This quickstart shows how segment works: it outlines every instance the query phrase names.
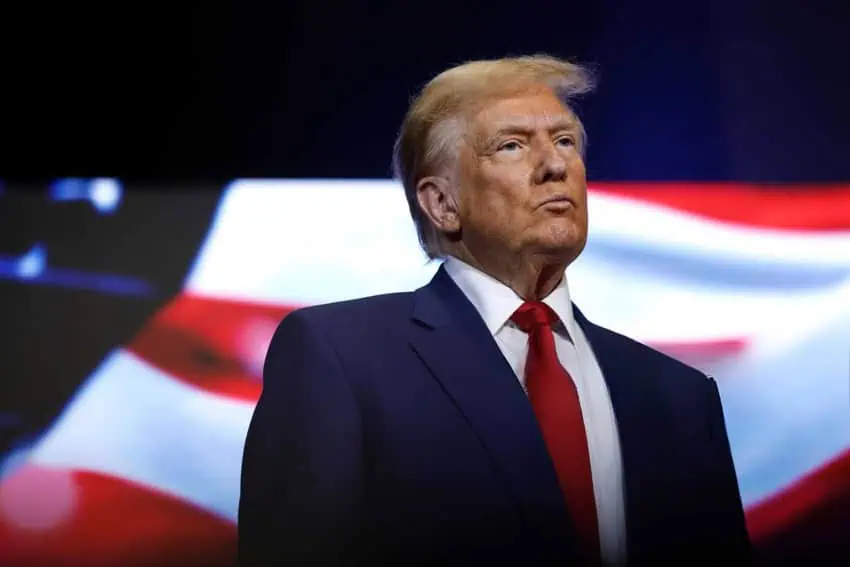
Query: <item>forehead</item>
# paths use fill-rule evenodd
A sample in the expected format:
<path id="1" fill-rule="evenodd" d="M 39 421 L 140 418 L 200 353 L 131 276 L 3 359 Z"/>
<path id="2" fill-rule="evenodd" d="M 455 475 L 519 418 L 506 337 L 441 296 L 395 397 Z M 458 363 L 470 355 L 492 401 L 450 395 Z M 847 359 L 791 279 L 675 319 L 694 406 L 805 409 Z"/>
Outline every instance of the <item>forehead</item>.
<path id="1" fill-rule="evenodd" d="M 483 103 L 471 117 L 471 125 L 477 134 L 487 134 L 503 129 L 526 129 L 531 130 L 567 127 L 576 127 L 577 119 L 567 106 L 550 91 L 544 91 L 497 99 Z"/>

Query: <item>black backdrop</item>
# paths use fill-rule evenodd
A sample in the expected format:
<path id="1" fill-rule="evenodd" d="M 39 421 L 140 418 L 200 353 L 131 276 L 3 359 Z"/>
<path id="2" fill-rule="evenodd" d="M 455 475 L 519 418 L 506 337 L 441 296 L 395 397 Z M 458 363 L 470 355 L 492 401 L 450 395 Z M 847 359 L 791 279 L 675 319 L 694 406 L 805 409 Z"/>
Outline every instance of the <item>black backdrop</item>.
<path id="1" fill-rule="evenodd" d="M 848 75 L 850 4 L 839 0 L 715 0 L 696 3 L 669 0 L 560 2 L 494 0 L 489 2 L 358 2 L 295 0 L 276 3 L 223 3 L 189 7 L 68 4 L 5 18 L 4 137 L 12 146 L 1 159 L 4 175 L 107 174 L 160 179 L 222 179 L 237 176 L 310 177 L 387 177 L 391 143 L 410 94 L 430 76 L 448 65 L 471 58 L 547 51 L 596 65 L 600 78 L 599 91 L 580 106 L 591 137 L 588 174 L 596 180 L 682 180 L 825 181 L 850 179 L 850 79 Z"/>

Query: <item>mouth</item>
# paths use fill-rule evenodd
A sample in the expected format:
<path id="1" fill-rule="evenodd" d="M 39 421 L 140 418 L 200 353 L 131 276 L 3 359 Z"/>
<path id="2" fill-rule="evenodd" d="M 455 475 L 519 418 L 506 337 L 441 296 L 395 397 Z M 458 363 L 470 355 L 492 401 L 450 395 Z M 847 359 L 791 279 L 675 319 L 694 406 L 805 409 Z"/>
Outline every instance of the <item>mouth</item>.
<path id="1" fill-rule="evenodd" d="M 565 195 L 555 195 L 550 197 L 549 197 L 543 201 L 538 205 L 539 208 L 556 209 L 564 209 L 575 206 L 574 201 L 569 197 Z"/>

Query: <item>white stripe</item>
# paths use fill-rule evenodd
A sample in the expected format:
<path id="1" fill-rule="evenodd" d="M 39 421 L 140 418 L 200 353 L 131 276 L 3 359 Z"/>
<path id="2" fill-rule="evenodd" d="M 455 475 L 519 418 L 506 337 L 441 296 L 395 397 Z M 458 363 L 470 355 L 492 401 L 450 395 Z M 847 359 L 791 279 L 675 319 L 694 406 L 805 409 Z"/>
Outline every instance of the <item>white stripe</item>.
<path id="1" fill-rule="evenodd" d="M 199 295 L 274 303 L 320 303 L 380 293 L 412 289 L 427 281 L 436 269 L 420 249 L 413 225 L 405 214 L 406 204 L 402 191 L 390 182 L 278 181 L 236 181 L 226 190 L 210 233 L 186 282 L 186 290 Z"/>
<path id="2" fill-rule="evenodd" d="M 208 238 L 186 283 L 192 292 L 238 299 L 255 299 L 274 303 L 291 301 L 322 302 L 388 291 L 403 291 L 419 284 L 432 274 L 435 266 L 425 266 L 426 258 L 420 249 L 401 187 L 391 180 L 341 181 L 309 180 L 255 180 L 233 182 L 224 195 Z M 752 263 L 755 269 L 766 262 L 802 269 L 840 269 L 850 274 L 850 232 L 825 234 L 746 228 L 708 220 L 668 208 L 608 195 L 590 194 L 590 255 L 595 242 L 600 246 L 611 241 L 670 254 L 683 253 L 694 259 L 731 258 L 744 265 Z"/>
<path id="3" fill-rule="evenodd" d="M 96 472 L 137 482 L 186 500 L 230 521 L 236 521 L 242 451 L 253 404 L 206 393 L 192 386 L 177 381 L 128 352 L 120 350 L 109 356 L 81 389 L 55 424 L 30 453 L 30 463 Z"/>
<path id="4" fill-rule="evenodd" d="M 722 374 L 720 382 L 730 439 L 736 461 L 743 498 L 748 505 L 766 497 L 850 447 L 850 412 L 846 410 L 850 395 L 850 283 L 822 300 L 779 305 L 771 320 L 773 331 L 765 334 L 743 355 L 718 369 Z"/>
<path id="5" fill-rule="evenodd" d="M 647 266 L 631 265 L 598 255 L 589 254 L 579 259 L 568 271 L 571 291 L 578 306 L 596 323 L 644 341 L 677 342 L 716 340 L 734 338 L 751 339 L 779 332 L 786 326 L 785 312 L 789 305 L 819 305 L 828 304 L 847 293 L 846 288 L 850 275 L 832 285 L 800 289 L 779 287 L 752 290 L 742 286 L 720 286 L 694 279 L 679 279 Z"/>
<path id="6" fill-rule="evenodd" d="M 762 263 L 768 260 L 800 266 L 836 266 L 850 268 L 850 230 L 838 232 L 789 231 L 767 228 L 742 226 L 704 218 L 671 208 L 612 195 L 592 194 L 589 200 L 590 232 L 596 238 L 614 236 L 640 246 L 684 251 L 691 255 L 710 257 L 720 254 L 746 262 Z"/>

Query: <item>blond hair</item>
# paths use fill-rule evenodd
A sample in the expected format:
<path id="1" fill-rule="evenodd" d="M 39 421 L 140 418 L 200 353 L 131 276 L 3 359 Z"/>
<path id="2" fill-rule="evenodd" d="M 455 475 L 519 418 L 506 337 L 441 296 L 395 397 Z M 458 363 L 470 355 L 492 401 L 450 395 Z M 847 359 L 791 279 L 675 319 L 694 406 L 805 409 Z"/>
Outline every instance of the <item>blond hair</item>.
<path id="1" fill-rule="evenodd" d="M 411 215 L 423 250 L 432 259 L 444 256 L 441 235 L 421 210 L 417 195 L 417 184 L 423 177 L 444 173 L 455 160 L 464 120 L 487 102 L 521 94 L 541 87 L 550 88 L 570 111 L 570 102 L 578 95 L 591 91 L 594 85 L 589 68 L 547 55 L 534 55 L 490 60 L 470 61 L 446 70 L 430 80 L 413 100 L 404 119 L 393 149 L 393 167 L 395 175 L 403 185 Z M 583 126 L 576 115 L 580 131 L 577 146 L 582 154 L 586 145 L 586 136 Z"/>

